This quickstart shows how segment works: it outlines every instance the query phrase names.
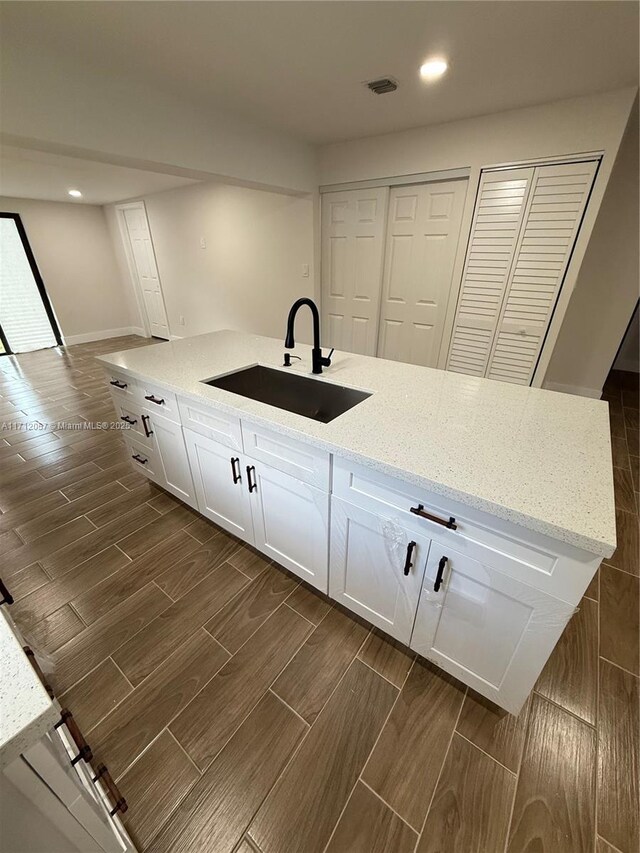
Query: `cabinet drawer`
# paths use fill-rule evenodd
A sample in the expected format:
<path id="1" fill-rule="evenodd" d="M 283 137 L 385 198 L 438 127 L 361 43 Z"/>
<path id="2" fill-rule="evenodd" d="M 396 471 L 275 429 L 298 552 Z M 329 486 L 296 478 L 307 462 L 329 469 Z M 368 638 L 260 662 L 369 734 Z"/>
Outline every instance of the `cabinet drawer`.
<path id="1" fill-rule="evenodd" d="M 167 391 L 158 386 L 145 383 L 140 383 L 140 394 L 141 404 L 153 410 L 157 409 L 163 416 L 179 423 L 180 421 L 177 398 L 173 392 Z"/>
<path id="2" fill-rule="evenodd" d="M 573 606 L 530 587 L 458 551 L 433 541 L 431 546 L 410 647 L 508 711 L 518 713 L 574 610 Z"/>
<path id="3" fill-rule="evenodd" d="M 243 444 L 246 454 L 302 481 L 328 492 L 330 479 L 330 457 L 328 453 L 299 440 L 284 436 L 274 431 L 242 421 Z"/>
<path id="4" fill-rule="evenodd" d="M 125 435 L 125 440 L 131 461 L 132 466 L 137 472 L 142 474 L 157 482 L 162 482 L 161 464 L 155 449 L 147 446 L 142 442 L 130 435 Z"/>
<path id="5" fill-rule="evenodd" d="M 123 402 L 128 401 L 129 405 L 138 398 L 138 386 L 136 381 L 123 372 L 111 370 L 105 372 L 112 398 L 117 406 L 119 402 Z"/>
<path id="6" fill-rule="evenodd" d="M 180 398 L 178 402 L 180 417 L 183 426 L 235 450 L 243 450 L 240 421 L 238 417 L 224 413 L 214 408 L 195 403 L 187 399 Z"/>
<path id="7" fill-rule="evenodd" d="M 429 492 L 402 481 L 334 457 L 333 466 L 333 494 L 381 515 L 395 519 L 408 529 L 425 534 L 533 587 L 573 604 L 579 601 L 591 580 L 600 562 L 600 558 L 562 542 L 526 529 L 460 503 Z M 424 511 L 445 522 L 450 518 L 455 519 L 456 530 L 411 512 L 411 508 L 417 508 L 421 503 Z"/>
<path id="8" fill-rule="evenodd" d="M 122 421 L 126 425 L 122 433 L 125 438 L 130 437 L 136 441 L 140 442 L 151 449 L 153 448 L 153 438 L 145 433 L 142 417 L 143 413 L 140 406 L 133 401 L 126 401 L 123 403 L 116 401 L 116 413 L 118 420 Z"/>

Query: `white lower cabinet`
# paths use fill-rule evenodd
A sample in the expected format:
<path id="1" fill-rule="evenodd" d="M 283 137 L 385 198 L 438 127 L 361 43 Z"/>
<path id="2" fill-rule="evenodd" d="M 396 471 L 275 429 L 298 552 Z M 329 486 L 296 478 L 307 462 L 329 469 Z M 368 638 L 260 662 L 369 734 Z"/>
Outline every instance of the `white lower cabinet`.
<path id="1" fill-rule="evenodd" d="M 328 578 L 328 530 L 329 494 L 269 466 L 249 460 L 252 487 L 251 502 L 255 546 L 263 552 L 315 587 L 326 593 Z"/>
<path id="2" fill-rule="evenodd" d="M 253 534 L 250 499 L 247 482 L 247 474 L 243 455 L 225 445 L 204 436 L 189 429 L 184 429 L 184 435 L 193 477 L 198 510 L 204 515 L 229 532 L 252 544 Z"/>
<path id="3" fill-rule="evenodd" d="M 192 506 L 196 505 L 194 485 L 181 425 L 155 412 L 143 409 L 141 415 L 141 419 L 146 435 L 155 444 L 156 465 L 162 486 L 179 498 Z"/>
<path id="4" fill-rule="evenodd" d="M 409 644 L 431 542 L 429 538 L 410 531 L 392 519 L 383 517 L 333 496 L 331 506 L 332 519 L 331 536 L 331 567 L 329 589 L 330 596 L 404 644 Z"/>
<path id="5" fill-rule="evenodd" d="M 410 647 L 502 707 L 514 713 L 518 713 L 574 610 L 572 605 L 550 596 L 450 548 L 434 541 L 431 548 Z"/>

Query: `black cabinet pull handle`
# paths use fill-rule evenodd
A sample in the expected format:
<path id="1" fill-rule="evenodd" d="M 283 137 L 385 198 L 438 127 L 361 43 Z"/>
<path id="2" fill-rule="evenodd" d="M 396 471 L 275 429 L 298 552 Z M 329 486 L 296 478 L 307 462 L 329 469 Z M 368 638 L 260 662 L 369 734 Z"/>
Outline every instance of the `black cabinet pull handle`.
<path id="1" fill-rule="evenodd" d="M 413 565 L 411 558 L 416 545 L 416 541 L 410 541 L 407 546 L 406 560 L 404 566 L 404 575 L 408 576 Z"/>
<path id="2" fill-rule="evenodd" d="M 257 490 L 257 483 L 252 478 L 252 473 L 256 474 L 255 473 L 255 466 L 246 466 L 247 477 L 248 487 L 250 492 Z"/>
<path id="3" fill-rule="evenodd" d="M 135 425 L 137 423 L 137 419 L 133 418 L 130 417 L 125 415 L 121 417 L 121 420 L 131 425 Z"/>
<path id="4" fill-rule="evenodd" d="M 240 461 L 238 457 L 231 457 L 230 461 L 231 463 L 233 482 L 235 484 L 241 482 L 241 475 L 239 469 L 239 461 Z M 236 469 L 236 464 L 238 465 L 238 469 Z"/>
<path id="5" fill-rule="evenodd" d="M 145 400 L 152 402 L 158 405 L 163 405 L 166 403 L 165 402 L 164 398 L 157 398 L 152 394 L 144 397 Z"/>
<path id="6" fill-rule="evenodd" d="M 5 604 L 10 605 L 14 603 L 14 599 L 5 585 L 0 578 L 0 593 L 2 596 L 2 600 L 0 600 L 0 605 Z"/>
<path id="7" fill-rule="evenodd" d="M 137 453 L 136 453 L 132 455 L 133 459 L 141 464 L 147 464 L 148 460 Z"/>
<path id="8" fill-rule="evenodd" d="M 123 813 L 127 811 L 128 807 L 126 800 L 121 794 L 117 786 L 113 780 L 110 773 L 105 765 L 101 763 L 96 770 L 96 775 L 91 778 L 94 784 L 100 779 L 104 782 L 110 795 L 116 803 L 110 813 L 112 817 L 119 811 Z"/>
<path id="9" fill-rule="evenodd" d="M 23 650 L 36 674 L 41 682 L 45 690 L 52 700 L 54 697 L 54 692 L 47 680 L 40 666 L 39 665 L 34 653 L 30 647 L 24 645 Z"/>
<path id="10" fill-rule="evenodd" d="M 127 383 L 124 383 L 117 380 L 111 380 L 109 384 L 117 388 L 122 390 L 127 388 L 128 387 Z"/>
<path id="11" fill-rule="evenodd" d="M 457 528 L 454 517 L 451 517 L 447 520 L 442 519 L 429 513 L 424 510 L 424 506 L 418 503 L 418 507 L 410 507 L 410 512 L 431 521 L 446 527 L 452 530 L 456 530 Z"/>
<path id="12" fill-rule="evenodd" d="M 448 561 L 448 557 L 444 556 L 439 560 L 438 569 L 433 589 L 435 592 L 439 592 L 442 582 L 445 567 Z"/>
<path id="13" fill-rule="evenodd" d="M 145 434 L 146 437 L 153 435 L 153 430 L 149 429 L 147 422 L 151 419 L 148 415 L 142 415 L 142 421 Z"/>
<path id="14" fill-rule="evenodd" d="M 73 766 L 82 759 L 88 763 L 93 757 L 91 748 L 85 739 L 71 712 L 67 709 L 62 709 L 61 714 L 60 721 L 53 727 L 58 728 L 63 724 L 65 724 L 78 750 L 78 754 L 70 761 Z"/>

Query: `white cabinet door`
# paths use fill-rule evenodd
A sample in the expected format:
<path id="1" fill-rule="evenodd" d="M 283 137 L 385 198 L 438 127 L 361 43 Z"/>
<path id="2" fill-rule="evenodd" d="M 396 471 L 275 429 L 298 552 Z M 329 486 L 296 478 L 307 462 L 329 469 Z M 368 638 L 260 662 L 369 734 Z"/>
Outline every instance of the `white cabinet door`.
<path id="1" fill-rule="evenodd" d="M 331 503 L 331 552 L 329 593 L 331 597 L 405 644 L 409 644 L 431 539 L 408 531 L 398 523 L 334 497 Z"/>
<path id="2" fill-rule="evenodd" d="M 322 302 L 324 345 L 341 350 L 372 356 L 376 354 L 380 292 L 383 263 L 385 221 L 389 188 L 382 187 L 323 194 L 322 200 Z"/>
<path id="3" fill-rule="evenodd" d="M 257 548 L 313 586 L 326 593 L 328 584 L 328 516 L 329 494 L 289 475 L 265 465 L 247 460 L 249 481 L 255 538 L 254 543 Z"/>
<path id="4" fill-rule="evenodd" d="M 247 542 L 253 543 L 253 532 L 246 469 L 243 456 L 228 447 L 190 430 L 184 429 L 184 436 L 193 478 L 198 510 L 217 524 Z"/>
<path id="5" fill-rule="evenodd" d="M 179 498 L 192 506 L 196 505 L 194 486 L 181 425 L 174 422 L 160 415 L 154 411 L 142 409 L 140 418 L 147 440 L 151 440 L 155 443 L 156 453 L 161 469 L 162 485 L 169 491 Z"/>
<path id="6" fill-rule="evenodd" d="M 452 287 L 453 268 L 457 250 L 463 209 L 468 180 L 462 179 L 392 188 L 390 195 L 377 355 L 380 357 L 432 367 L 437 365 L 447 308 Z"/>
<path id="7" fill-rule="evenodd" d="M 410 647 L 511 713 L 518 713 L 574 610 L 573 606 L 547 595 L 434 541 L 431 549 Z"/>

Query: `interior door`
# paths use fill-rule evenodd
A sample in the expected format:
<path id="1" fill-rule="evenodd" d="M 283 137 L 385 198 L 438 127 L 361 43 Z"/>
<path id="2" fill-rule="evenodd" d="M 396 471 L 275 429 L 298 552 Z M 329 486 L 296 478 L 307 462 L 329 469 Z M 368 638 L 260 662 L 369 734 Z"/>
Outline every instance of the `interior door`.
<path id="1" fill-rule="evenodd" d="M 124 224 L 129 242 L 134 269 L 137 277 L 150 330 L 152 336 L 168 340 L 170 336 L 167 316 L 157 268 L 153 246 L 145 208 L 143 202 L 121 207 Z"/>
<path id="2" fill-rule="evenodd" d="M 184 437 L 196 495 L 198 510 L 204 515 L 231 533 L 248 542 L 253 542 L 253 531 L 245 460 L 243 456 L 230 448 L 188 429 L 184 429 Z"/>
<path id="3" fill-rule="evenodd" d="M 465 179 L 392 188 L 390 193 L 378 345 L 377 353 L 380 357 L 432 367 L 437 365 L 447 307 L 451 291 L 453 271 L 460 231 L 464 202 L 469 181 Z"/>
<path id="4" fill-rule="evenodd" d="M 323 344 L 341 350 L 372 356 L 376 354 L 380 293 L 383 263 L 385 221 L 389 189 L 383 187 L 364 190 L 352 190 L 322 195 L 322 288 Z"/>
<path id="5" fill-rule="evenodd" d="M 396 522 L 361 508 L 333 496 L 331 506 L 331 552 L 329 593 L 331 597 L 405 644 L 409 643 L 430 545 L 430 538 L 408 531 Z"/>
<path id="6" fill-rule="evenodd" d="M 508 711 L 518 713 L 538 675 L 574 610 L 573 606 L 554 598 L 448 547 L 434 541 L 431 548 L 411 642 L 412 648 Z"/>
<path id="7" fill-rule="evenodd" d="M 285 567 L 321 591 L 327 594 L 328 556 L 328 530 L 329 494 L 324 492 L 274 468 L 259 463 L 255 464 L 248 457 L 245 463 L 253 468 L 248 474 L 252 481 L 251 506 L 256 547 Z"/>

